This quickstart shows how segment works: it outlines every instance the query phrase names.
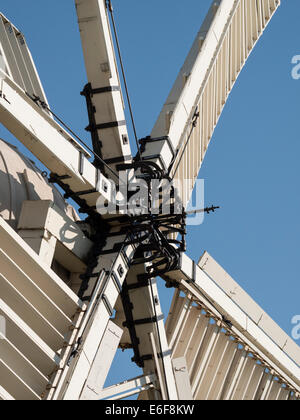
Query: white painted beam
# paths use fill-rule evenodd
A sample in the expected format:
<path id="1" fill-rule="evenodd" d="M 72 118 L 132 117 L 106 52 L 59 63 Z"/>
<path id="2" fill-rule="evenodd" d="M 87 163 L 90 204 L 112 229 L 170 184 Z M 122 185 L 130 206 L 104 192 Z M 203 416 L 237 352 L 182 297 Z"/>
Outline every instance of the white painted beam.
<path id="1" fill-rule="evenodd" d="M 181 358 L 173 359 L 172 361 L 177 389 L 178 396 L 178 400 L 182 400 L 184 401 L 191 400 L 195 399 L 193 397 L 189 375 L 188 369 L 185 357 L 179 357 Z"/>
<path id="2" fill-rule="evenodd" d="M 49 200 L 41 200 L 37 201 L 24 201 L 22 207 L 18 225 L 18 233 L 32 248 L 32 244 L 37 245 L 35 251 L 42 257 L 46 257 L 51 266 L 54 254 L 55 252 L 55 259 L 72 273 L 82 273 L 86 270 L 86 266 L 85 262 L 92 247 L 92 243 L 82 231 L 77 223 L 72 220 L 63 212 Z"/>
<path id="3" fill-rule="evenodd" d="M 63 369 L 67 362 L 64 355 L 68 349 L 72 349 L 78 328 L 78 320 L 82 315 L 85 306 L 71 290 L 56 275 L 5 221 L 0 217 L 0 286 L 1 290 L 0 309 L 1 319 L 4 319 L 5 331 L 0 338 L 0 355 L 1 365 L 0 385 L 16 399 L 37 399 L 46 398 L 49 390 L 48 386 L 56 371 Z"/>
<path id="4" fill-rule="evenodd" d="M 67 184 L 73 192 L 91 191 L 95 190 L 95 193 L 87 194 L 83 196 L 88 205 L 92 206 L 96 205 L 97 199 L 101 196 L 105 200 L 111 201 L 112 190 L 110 182 L 90 161 L 90 154 L 70 135 L 56 122 L 28 97 L 24 91 L 16 84 L 0 69 L 0 85 L 2 93 L 0 100 L 0 122 L 53 173 L 62 176 L 66 177 L 63 182 Z"/>
<path id="5" fill-rule="evenodd" d="M 31 302 L 24 297 L 14 286 L 10 284 L 9 280 L 0 274 L 0 283 L 1 297 L 12 310 L 28 325 L 32 328 L 34 332 L 38 334 L 49 347 L 55 351 L 61 349 L 64 343 L 64 337 L 54 326 L 50 324 L 44 316 L 33 306 Z M 69 331 L 66 329 L 65 333 Z"/>
<path id="6" fill-rule="evenodd" d="M 46 96 L 39 77 L 33 60 L 25 39 L 22 33 L 0 12 L 0 45 L 2 44 L 3 55 L 7 64 L 9 70 L 9 74 L 19 87 L 25 90 L 32 95 L 34 94 L 40 97 L 43 102 L 48 104 Z"/>
<path id="7" fill-rule="evenodd" d="M 153 385 L 157 379 L 156 374 L 148 375 L 138 377 L 110 387 L 103 389 L 99 395 L 101 400 L 120 399 L 125 397 L 123 396 L 128 396 L 128 391 L 132 396 L 131 392 L 137 393 L 141 392 L 141 389 L 145 390 L 145 388 Z"/>
<path id="8" fill-rule="evenodd" d="M 228 377 L 229 371 L 235 356 L 238 350 L 236 341 L 230 341 L 228 345 L 225 350 L 223 357 L 220 361 L 219 367 L 216 370 L 215 378 L 211 383 L 210 389 L 207 395 L 207 400 L 211 400 L 215 401 L 221 399 L 221 393 L 224 388 L 226 381 Z"/>
<path id="9" fill-rule="evenodd" d="M 181 268 L 178 272 L 168 273 L 169 277 L 180 282 L 192 293 L 201 301 L 207 302 L 211 309 L 219 319 L 222 316 L 233 323 L 232 331 L 236 334 L 241 337 L 242 341 L 249 343 L 250 347 L 260 354 L 263 360 L 267 360 L 272 363 L 273 368 L 285 376 L 298 389 L 300 389 L 300 368 L 298 364 L 276 344 L 272 337 L 267 334 L 226 294 L 204 271 L 185 255 L 182 255 Z"/>
<path id="10" fill-rule="evenodd" d="M 13 401 L 14 399 L 1 385 L 0 387 L 0 400 L 5 401 Z"/>
<path id="11" fill-rule="evenodd" d="M 190 371 L 193 394 L 195 395 L 198 389 L 199 383 L 209 365 L 210 360 L 211 356 L 215 349 L 217 345 L 218 338 L 220 331 L 220 325 L 210 324 L 207 330 L 206 334 L 199 352 L 197 355 L 197 362 L 194 367 L 193 371 Z"/>
<path id="12" fill-rule="evenodd" d="M 31 401 L 37 401 L 41 400 L 40 396 L 33 391 L 13 370 L 8 367 L 4 361 L 0 359 L 0 377 L 5 379 L 5 386 L 8 391 L 10 395 L 12 395 L 15 400 L 22 401 L 26 400 Z"/>
<path id="13" fill-rule="evenodd" d="M 213 2 L 211 8 L 205 21 L 196 37 L 195 41 L 156 123 L 151 134 L 151 138 L 161 138 L 168 135 L 176 156 L 172 163 L 171 174 L 175 179 L 182 182 L 186 179 L 190 180 L 189 186 L 184 188 L 181 192 L 184 205 L 188 203 L 196 179 L 204 158 L 213 133 L 228 97 L 248 57 L 280 3 L 278 0 L 267 3 L 263 0 L 218 0 Z M 168 169 L 173 158 L 172 153 L 167 141 L 163 140 L 157 142 L 148 142 L 143 156 L 152 160 Z M 264 20 L 262 21 L 260 9 L 264 4 Z M 262 22 L 260 26 L 256 25 L 258 20 Z"/>
<path id="14" fill-rule="evenodd" d="M 241 308 L 253 322 L 261 328 L 265 333 L 271 337 L 274 342 L 294 360 L 300 366 L 300 348 L 278 325 L 271 318 L 239 285 L 213 258 L 208 252 L 205 252 L 198 263 L 199 267 L 225 292 L 227 296 Z"/>
<path id="15" fill-rule="evenodd" d="M 216 373 L 220 367 L 219 365 L 223 358 L 224 353 L 228 350 L 228 348 L 230 341 L 228 337 L 224 333 L 220 333 L 217 338 L 215 345 L 211 352 L 209 359 L 207 362 L 203 372 L 201 378 L 198 383 L 195 393 L 197 400 L 207 400 L 211 386 L 215 377 Z"/>
<path id="16" fill-rule="evenodd" d="M 73 317 L 79 307 L 84 306 L 80 300 L 62 280 L 47 266 L 41 261 L 37 255 L 4 220 L 0 217 L 0 229 L 1 249 L 10 259 L 17 268 L 20 271 L 33 280 L 36 286 L 46 294 L 67 317 Z"/>
<path id="17" fill-rule="evenodd" d="M 49 378 L 39 371 L 21 352 L 22 349 L 18 350 L 6 337 L 0 337 L 0 356 L 3 362 L 14 372 L 35 392 L 39 395 L 41 395 L 44 393 L 49 382 Z M 6 377 L 0 379 L 2 385 L 5 387 L 5 383 Z"/>
<path id="18" fill-rule="evenodd" d="M 265 367 L 256 363 L 248 380 L 248 383 L 245 391 L 242 397 L 242 400 L 249 400 L 253 401 L 257 392 L 265 371 Z"/>
<path id="19" fill-rule="evenodd" d="M 124 331 L 111 321 L 109 321 L 105 332 L 95 358 L 92 365 L 83 390 L 79 400 L 97 400 L 101 399 L 101 393 L 114 358 L 120 342 L 123 332 Z"/>
<path id="20" fill-rule="evenodd" d="M 229 371 L 221 393 L 220 400 L 230 400 L 235 389 L 241 376 L 247 362 L 248 352 L 243 349 L 238 349 L 237 353 L 236 353 Z"/>
<path id="21" fill-rule="evenodd" d="M 113 42 L 105 0 L 75 0 L 84 57 L 88 80 L 93 90 L 91 94 L 91 98 L 95 111 L 94 116 L 96 125 L 102 125 L 103 128 L 96 129 L 101 145 L 97 145 L 104 159 L 110 159 L 119 158 L 119 163 L 122 163 L 122 158 L 127 162 L 131 162 L 131 152 L 125 119 L 124 109 L 124 105 L 114 49 Z M 104 128 L 103 124 L 118 123 L 118 126 Z"/>
<path id="22" fill-rule="evenodd" d="M 45 375 L 50 375 L 59 363 L 59 358 L 55 352 L 26 324 L 22 320 L 22 319 L 9 308 L 1 298 L 0 301 L 0 314 L 5 318 L 6 324 L 6 338 L 29 360 L 37 367 L 37 369 Z"/>
<path id="23" fill-rule="evenodd" d="M 123 252 L 112 253 L 104 257 L 100 256 L 98 263 L 94 271 L 96 273 L 102 273 L 99 278 L 97 283 L 93 285 L 85 292 L 92 295 L 91 301 L 77 335 L 77 338 L 81 338 L 81 345 L 79 345 L 77 354 L 72 356 L 60 382 L 53 399 L 73 400 L 78 400 L 82 391 L 89 373 L 92 366 L 110 318 L 120 292 L 118 284 L 122 287 L 124 282 L 129 268 L 123 254 L 127 254 L 130 261 L 133 257 L 135 249 L 131 244 L 124 247 Z M 103 251 L 112 249 L 115 243 L 121 243 L 125 241 L 126 236 L 109 238 Z M 113 280 L 116 278 L 117 282 Z"/>
<path id="24" fill-rule="evenodd" d="M 210 325 L 210 321 L 209 317 L 207 317 L 203 316 L 203 318 L 202 316 L 197 324 L 197 327 L 195 331 L 195 338 L 196 339 L 192 340 L 191 345 L 190 352 L 186 355 L 190 374 L 194 371 L 199 353 L 201 349 L 208 330 Z"/>
<path id="25" fill-rule="evenodd" d="M 27 276 L 1 248 L 0 250 L 0 259 L 1 275 L 8 279 L 11 287 L 17 289 L 20 294 L 35 307 L 37 311 L 53 325 L 56 329 L 62 333 L 72 324 L 72 320 L 61 310 L 57 306 L 35 283 L 32 279 Z"/>

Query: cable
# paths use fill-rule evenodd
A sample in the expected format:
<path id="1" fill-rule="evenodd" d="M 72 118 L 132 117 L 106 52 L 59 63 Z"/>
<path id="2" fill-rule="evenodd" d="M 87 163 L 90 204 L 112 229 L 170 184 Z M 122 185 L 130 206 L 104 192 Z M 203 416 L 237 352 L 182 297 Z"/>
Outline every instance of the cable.
<path id="1" fill-rule="evenodd" d="M 185 151 L 188 145 L 194 129 L 194 125 L 193 128 L 192 128 L 185 145 L 180 158 L 178 163 L 177 164 L 175 169 L 174 172 L 173 176 L 171 180 L 173 181 L 176 175 L 176 173 L 181 162 L 184 156 Z M 171 165 L 171 167 L 169 169 L 169 174 L 170 174 L 173 168 L 173 165 Z M 174 164 L 176 160 L 176 158 L 173 163 Z"/>
<path id="2" fill-rule="evenodd" d="M 175 169 L 174 174 L 172 178 L 172 182 L 173 181 L 176 175 L 177 170 L 183 158 L 185 152 L 190 140 L 195 127 L 196 127 L 197 121 L 200 115 L 199 111 L 197 106 L 196 109 L 192 119 L 192 126 L 191 131 L 188 137 L 183 150 L 181 156 L 177 165 Z M 174 164 L 175 164 L 178 153 L 174 160 L 169 169 L 168 173 L 170 174 L 172 170 Z"/>
<path id="3" fill-rule="evenodd" d="M 102 159 L 99 155 L 84 142 L 70 127 L 48 107 L 48 105 L 37 96 L 35 94 L 33 97 L 27 92 L 26 91 L 26 95 L 32 99 L 36 104 L 40 103 L 41 107 L 51 113 L 55 119 L 67 129 L 84 147 L 90 152 L 118 179 L 119 177 L 117 173 Z"/>
<path id="4" fill-rule="evenodd" d="M 127 99 L 132 123 L 134 134 L 137 147 L 138 153 L 139 158 L 141 158 L 141 151 L 138 139 L 133 113 L 127 82 L 125 72 L 123 61 L 121 53 L 120 45 L 115 22 L 112 3 L 111 0 L 107 0 L 107 7 L 110 13 L 113 26 L 114 34 L 118 52 L 122 73 L 122 75 L 126 92 Z"/>

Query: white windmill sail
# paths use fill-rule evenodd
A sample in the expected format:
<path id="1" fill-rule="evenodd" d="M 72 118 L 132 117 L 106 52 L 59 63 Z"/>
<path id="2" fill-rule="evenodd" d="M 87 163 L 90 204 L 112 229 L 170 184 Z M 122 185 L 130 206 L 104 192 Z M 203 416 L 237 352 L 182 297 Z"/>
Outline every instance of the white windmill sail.
<path id="1" fill-rule="evenodd" d="M 192 389 L 193 398 L 197 400 L 269 400 L 299 398 L 300 384 L 300 348 L 251 298 L 206 251 L 197 264 L 184 255 L 178 271 L 167 275 L 180 283 L 179 291 L 175 294 L 166 325 L 167 335 L 172 351 L 172 359 L 184 358 Z"/>
<path id="2" fill-rule="evenodd" d="M 185 207 L 188 202 L 211 136 L 231 89 L 248 56 L 280 2 L 259 2 L 252 0 L 242 1 L 224 0 L 213 3 L 163 109 L 153 130 L 150 137 L 141 141 L 143 150 L 142 157 L 145 161 L 152 161 L 159 165 L 164 171 L 169 172 L 172 178 L 182 180 L 182 188 L 178 193 Z M 136 309 L 129 311 L 133 324 L 129 328 L 132 341 L 140 344 L 134 344 L 135 355 L 139 362 L 143 366 L 145 374 L 149 374 L 149 369 L 153 368 L 153 360 L 144 362 L 141 360 L 149 355 L 149 346 L 147 346 L 147 337 L 150 331 L 154 332 L 157 328 L 156 324 L 139 324 L 142 319 L 155 318 L 155 312 L 150 310 L 151 306 L 151 295 L 146 287 L 139 290 L 130 290 L 126 298 L 127 303 L 123 301 L 123 305 L 128 306 L 132 305 Z M 131 271 L 128 276 L 128 283 L 137 282 L 137 275 Z M 143 304 L 143 296 L 145 301 L 149 302 L 148 307 Z M 190 180 L 188 186 L 183 180 Z M 260 19 L 262 23 L 260 27 L 257 23 Z M 204 128 L 208 129 L 203 136 Z M 207 137 L 207 142 L 202 140 Z M 166 333 L 162 332 L 163 338 Z M 169 378 L 173 375 L 168 373 Z"/>
<path id="3" fill-rule="evenodd" d="M 24 92 L 24 86 L 19 86 L 13 78 L 6 71 L 6 67 L 2 66 L 1 75 L 0 121 L 51 171 L 52 181 L 60 185 L 65 191 L 67 195 L 77 201 L 88 214 L 95 213 L 95 207 L 98 197 L 102 196 L 107 202 L 113 199 L 109 181 L 90 161 L 90 154 L 59 124 L 45 113 L 41 97 L 36 103 Z M 84 317 L 72 335 L 72 340 L 68 346 L 60 363 L 60 370 L 53 369 L 54 375 L 42 394 L 45 399 L 79 399 L 82 393 L 84 398 L 87 391 L 84 387 L 87 376 L 90 383 L 93 379 L 94 366 L 101 351 L 101 346 L 109 332 L 109 320 L 125 279 L 134 251 L 134 246 L 127 246 L 123 253 L 114 251 L 113 247 L 123 242 L 127 237 L 121 235 L 112 237 L 103 250 L 106 256 L 95 254 L 95 268 L 89 273 L 87 289 L 83 290 L 82 297 L 89 300 L 89 305 Z M 21 231 L 30 231 L 29 227 L 24 226 Z M 71 357 L 72 353 L 77 347 L 78 342 L 78 351 Z M 89 357 L 89 364 L 85 363 L 87 353 Z M 102 382 L 105 378 L 107 373 L 103 372 Z M 21 394 L 17 394 L 17 399 L 21 398 Z M 97 292 L 101 292 L 100 299 Z M 7 379 L 7 374 L 2 377 Z M 106 14 L 102 18 L 107 19 Z"/>
<path id="4" fill-rule="evenodd" d="M 3 125 L 49 169 L 53 175 L 53 180 L 70 188 L 74 197 L 83 197 L 89 206 L 95 206 L 98 198 L 101 196 L 106 200 L 111 201 L 111 185 L 109 180 L 90 161 L 91 155 L 85 148 L 81 146 L 75 138 L 71 135 L 49 115 L 45 113 L 43 108 L 34 102 L 4 71 L 0 69 L 1 90 L 2 94 L 0 98 L 0 120 Z"/>
<path id="5" fill-rule="evenodd" d="M 279 5 L 280 0 L 218 0 L 213 3 L 165 104 L 154 127 L 150 138 L 145 141 L 144 159 L 150 159 L 155 161 L 166 170 L 170 172 L 171 177 L 180 181 L 190 180 L 189 185 L 181 191 L 184 207 L 188 203 L 197 177 L 211 138 L 226 101 L 247 59 Z M 161 141 L 154 140 L 161 138 Z"/>
<path id="6" fill-rule="evenodd" d="M 135 254 L 142 241 L 143 230 L 137 233 L 128 232 L 123 220 L 115 218 L 105 222 L 95 211 L 95 203 L 100 196 L 109 201 L 113 199 L 108 179 L 90 161 L 91 155 L 55 121 L 46 113 L 41 98 L 34 103 L 26 93 L 16 62 L 11 61 L 4 46 L 7 33 L 1 35 L 0 76 L 1 82 L 0 121 L 39 159 L 52 171 L 52 182 L 58 183 L 90 216 L 89 221 L 93 236 L 89 239 L 70 215 L 61 212 L 49 198 L 54 192 L 43 179 L 38 201 L 23 201 L 16 233 L 4 219 L 0 218 L 0 321 L 4 319 L 5 328 L 0 330 L 0 399 L 92 400 L 103 398 L 125 398 L 140 392 L 140 399 L 196 399 L 203 398 L 226 399 L 300 399 L 299 349 L 236 284 L 207 253 L 197 265 L 182 252 L 175 268 L 172 264 L 162 278 L 178 289 L 165 327 L 156 284 L 147 270 L 152 260 Z M 201 119 L 213 128 L 218 116 L 217 108 L 211 110 L 212 105 L 222 98 L 224 103 L 240 68 L 267 22 L 278 5 L 278 1 L 225 0 L 214 4 L 202 29 L 205 41 L 195 44 L 184 68 L 192 73 L 184 76 L 185 82 L 183 89 L 176 88 L 173 115 L 166 126 L 158 124 L 151 139 L 146 139 L 143 158 L 155 159 L 165 170 L 179 158 L 182 152 L 188 165 L 185 142 L 191 120 L 198 132 L 200 119 L 195 112 L 197 105 L 203 103 L 206 84 L 214 74 Z M 83 0 L 76 1 L 89 82 L 93 91 L 90 105 L 97 101 L 94 117 L 100 141 L 103 133 L 103 152 L 110 165 L 130 159 L 123 137 L 127 135 L 125 124 L 119 124 L 123 117 L 121 94 L 118 87 L 117 75 L 104 0 Z M 143 375 L 107 389 L 102 389 L 118 345 L 134 347 L 136 361 L 143 369 Z M 213 71 L 219 62 L 224 64 L 225 74 L 224 90 L 216 91 L 223 67 Z M 27 167 L 22 169 L 26 177 L 26 188 L 37 187 Z M 99 61 L 112 71 L 97 74 Z M 197 172 L 204 155 L 204 151 L 193 167 Z M 158 244 L 172 251 L 174 247 L 169 248 L 161 236 Z M 98 57 L 93 55 L 92 44 L 100 51 Z M 250 43 L 249 51 L 245 52 L 246 38 Z M 199 77 L 198 61 L 204 69 Z M 112 113 L 112 119 L 106 121 L 107 113 Z M 200 147 L 199 140 L 197 135 L 193 141 Z M 151 224 L 141 226 L 151 231 Z M 237 296 L 231 297 L 231 287 Z M 180 110 L 185 105 L 185 116 Z M 222 49 L 229 43 L 231 49 Z M 12 78 L 11 65 L 16 76 Z M 110 141 L 113 152 L 109 154 Z M 103 115 L 98 109 L 104 107 Z"/>
<path id="7" fill-rule="evenodd" d="M 0 287 L 1 291 L 0 306 L 0 315 L 5 321 L 4 331 L 0 330 L 0 399 L 33 400 L 40 400 L 45 398 L 48 393 L 49 379 L 53 373 L 60 369 L 60 365 L 64 365 L 75 342 L 76 332 L 81 320 L 85 306 L 65 283 L 54 273 L 49 266 L 1 217 L 0 222 L 0 237 L 1 241 L 0 258 Z"/>
<path id="8" fill-rule="evenodd" d="M 0 14 L 0 36 L 1 40 L 0 45 L 0 69 L 4 71 L 7 75 L 11 77 L 17 85 L 30 95 L 34 95 L 40 98 L 44 103 L 48 105 L 47 99 L 37 71 L 24 37 L 20 31 L 2 14 Z"/>
<path id="9" fill-rule="evenodd" d="M 53 118 L 36 69 L 24 37 L 18 29 L 2 15 L 0 15 L 0 81 L 1 85 L 0 106 L 0 122 L 51 171 L 53 181 L 63 185 L 67 194 L 68 189 L 73 198 L 83 199 L 88 206 L 95 206 L 98 198 L 102 197 L 105 201 L 111 202 L 112 196 L 111 183 L 103 173 L 90 162 L 91 156 L 88 150 L 79 143 L 77 139 Z"/>
<path id="10" fill-rule="evenodd" d="M 131 162 L 131 153 L 124 112 L 124 106 L 113 43 L 110 29 L 108 13 L 105 0 L 85 0 L 87 1 L 76 0 L 76 7 L 88 81 L 83 93 L 86 97 L 90 122 L 88 129 L 91 133 L 95 152 L 101 156 L 110 165 L 127 162 Z"/>

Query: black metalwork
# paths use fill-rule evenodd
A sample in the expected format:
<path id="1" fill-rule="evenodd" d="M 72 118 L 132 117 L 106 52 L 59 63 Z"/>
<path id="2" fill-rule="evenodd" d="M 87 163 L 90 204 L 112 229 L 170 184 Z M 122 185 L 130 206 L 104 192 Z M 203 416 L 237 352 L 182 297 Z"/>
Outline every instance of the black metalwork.
<path id="1" fill-rule="evenodd" d="M 92 140 L 93 148 L 94 152 L 98 155 L 103 159 L 102 150 L 102 143 L 100 139 L 98 130 L 95 128 L 93 128 L 97 125 L 95 116 L 96 110 L 92 100 L 93 94 L 93 89 L 91 83 L 88 83 L 80 94 L 86 98 L 87 109 L 88 113 L 90 131 Z M 103 167 L 99 161 L 95 160 L 95 163 L 99 168 L 103 170 Z"/>
<path id="2" fill-rule="evenodd" d="M 105 123 L 97 124 L 90 124 L 86 129 L 87 131 L 92 132 L 96 129 L 97 130 L 101 130 L 113 128 L 116 128 L 120 126 L 124 126 L 126 125 L 126 121 L 124 120 L 120 121 L 114 121 Z"/>
<path id="3" fill-rule="evenodd" d="M 129 160 L 131 160 L 131 155 L 127 155 L 129 156 L 121 156 L 113 158 L 105 159 L 105 162 L 108 164 L 120 164 L 125 162 Z"/>
<path id="4" fill-rule="evenodd" d="M 173 147 L 172 143 L 169 137 L 170 136 L 166 136 L 155 138 L 150 137 L 152 136 L 147 136 L 147 137 L 140 139 L 139 142 L 141 146 L 141 152 L 144 153 L 146 149 L 146 144 L 151 143 L 166 141 L 174 157 L 175 155 L 175 151 Z"/>
<path id="5" fill-rule="evenodd" d="M 98 260 L 101 252 L 103 248 L 106 244 L 107 234 L 107 230 L 102 230 L 100 226 L 96 231 L 92 238 L 91 238 L 93 242 L 93 246 L 89 253 L 87 261 L 87 266 L 86 270 L 84 274 L 80 275 L 80 278 L 82 281 L 78 295 L 81 300 L 85 301 L 89 301 L 91 297 L 85 295 L 89 287 L 90 281 L 93 278 L 100 278 L 102 273 L 103 272 L 97 273 L 94 272 L 98 264 Z M 97 284 L 97 281 L 94 282 Z"/>
<path id="6" fill-rule="evenodd" d="M 101 153 L 97 154 L 97 152 L 89 147 L 86 142 L 81 139 L 61 118 L 50 109 L 46 103 L 41 100 L 39 96 L 33 95 L 33 96 L 26 92 L 26 95 L 37 105 L 43 109 L 47 111 L 68 131 L 91 153 L 93 154 L 94 158 L 94 166 L 98 168 L 98 169 L 105 168 L 112 174 L 113 174 L 116 179 L 118 179 L 118 174 L 105 162 L 101 156 Z M 80 162 L 81 172 L 83 168 L 82 166 L 82 162 Z M 80 160 L 82 159 L 83 153 L 81 152 Z M 73 139 L 68 140 L 72 143 L 74 143 Z M 104 169 L 101 170 L 104 172 Z M 87 157 L 89 157 L 88 155 L 87 153 Z"/>
<path id="7" fill-rule="evenodd" d="M 136 330 L 134 326 L 133 310 L 133 306 L 130 299 L 129 291 L 127 285 L 127 281 L 125 281 L 121 294 L 122 303 L 125 316 L 127 322 L 130 328 L 128 328 L 132 345 L 134 352 L 134 357 L 132 361 L 137 363 L 138 366 L 142 368 L 145 366 L 141 358 L 139 347 L 140 341 L 137 335 Z"/>
<path id="8" fill-rule="evenodd" d="M 123 326 L 129 328 L 132 326 L 141 325 L 145 325 L 154 323 L 158 321 L 157 317 L 154 316 L 149 318 L 141 319 L 130 321 L 125 321 L 123 324 Z"/>
<path id="9" fill-rule="evenodd" d="M 106 93 L 113 92 L 117 92 L 121 91 L 121 90 L 120 86 L 105 86 L 107 87 L 97 88 L 92 88 L 90 89 L 90 93 L 93 95 Z M 85 96 L 85 94 L 83 91 L 82 95 Z"/>

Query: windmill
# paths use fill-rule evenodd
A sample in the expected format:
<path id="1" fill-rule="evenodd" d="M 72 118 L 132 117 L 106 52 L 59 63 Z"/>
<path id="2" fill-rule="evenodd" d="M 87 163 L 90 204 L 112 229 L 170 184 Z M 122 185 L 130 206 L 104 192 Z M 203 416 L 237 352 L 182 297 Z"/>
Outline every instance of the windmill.
<path id="1" fill-rule="evenodd" d="M 4 15 L 0 19 L 0 121 L 50 172 L 49 181 L 24 157 L 2 141 L 3 172 L 7 173 L 10 208 L 1 210 L 0 226 L 1 248 L 0 256 L 1 280 L 0 315 L 3 322 L 0 344 L 0 399 L 82 400 L 119 399 L 138 394 L 142 400 L 238 399 L 286 400 L 300 398 L 300 349 L 238 285 L 207 252 L 195 263 L 185 253 L 186 229 L 186 208 L 213 132 L 229 94 L 250 53 L 280 4 L 280 0 L 222 0 L 214 1 L 150 136 L 137 142 L 138 154 L 132 157 L 110 23 L 114 23 L 111 3 L 103 0 L 75 0 L 88 81 L 82 92 L 86 100 L 93 149 L 87 148 L 80 139 L 50 108 L 24 37 Z M 143 371 L 143 375 L 105 389 L 105 381 L 118 347 L 134 349 L 134 361 Z M 168 319 L 164 322 L 157 285 L 158 276 L 175 292 Z M 66 204 L 51 184 L 57 184 L 87 218 L 80 220 L 74 209 Z M 159 186 L 158 213 L 151 212 L 153 201 L 151 186 L 154 179 Z M 128 187 L 145 185 L 146 194 L 135 195 Z M 170 180 L 176 181 L 183 188 L 170 188 Z M 167 190 L 167 195 L 168 213 L 162 205 Z M 106 209 L 116 208 L 115 215 Z"/>

